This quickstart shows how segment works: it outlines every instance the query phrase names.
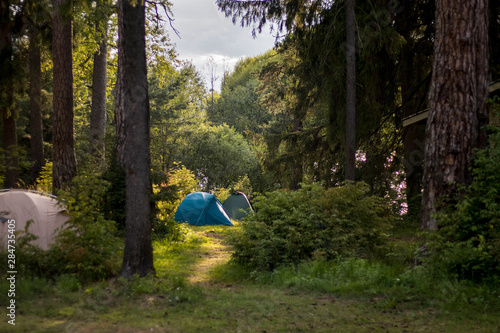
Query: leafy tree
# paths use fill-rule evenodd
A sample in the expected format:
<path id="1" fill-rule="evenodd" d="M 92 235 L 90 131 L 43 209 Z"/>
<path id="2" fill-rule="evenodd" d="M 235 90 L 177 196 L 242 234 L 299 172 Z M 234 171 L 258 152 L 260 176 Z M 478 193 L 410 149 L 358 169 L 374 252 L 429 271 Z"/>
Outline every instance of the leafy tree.
<path id="1" fill-rule="evenodd" d="M 356 129 L 357 157 L 356 162 L 357 178 L 370 184 L 374 192 L 383 195 L 393 193 L 394 182 L 401 183 L 405 178 L 399 176 L 397 180 L 390 174 L 402 174 L 402 166 L 406 165 L 407 196 L 411 203 L 412 212 L 419 211 L 420 184 L 422 155 L 423 129 L 419 124 L 402 130 L 402 118 L 425 108 L 430 69 L 430 63 L 433 27 L 433 3 L 428 1 L 408 2 L 377 1 L 373 2 L 357 2 L 355 9 L 357 27 L 356 62 Z M 235 22 L 239 20 L 242 25 L 253 26 L 255 32 L 260 32 L 266 23 L 273 22 L 278 32 L 286 34 L 279 45 L 284 49 L 289 48 L 296 58 L 293 67 L 287 62 L 286 78 L 293 79 L 288 95 L 301 103 L 305 119 L 316 120 L 311 129 L 314 140 L 308 140 L 322 156 L 309 170 L 313 170 L 316 178 L 319 174 L 330 184 L 337 184 L 342 178 L 338 176 L 344 173 L 346 144 L 346 76 L 345 1 L 336 2 L 314 1 L 306 2 L 298 0 L 258 2 L 237 2 L 221 0 L 217 2 L 221 10 Z M 273 99 L 283 100 L 283 90 L 274 89 Z M 275 66 L 268 76 L 272 79 L 272 73 L 285 73 L 284 67 Z M 312 134 L 303 123 L 295 128 L 304 127 L 303 134 Z M 302 149 L 301 153 L 311 151 L 311 146 L 307 147 L 298 144 Z M 280 134 L 285 132 L 276 128 L 271 133 Z M 303 164 L 304 175 L 311 174 Z M 284 174 L 284 169 L 277 169 L 279 174 Z M 290 152 L 289 157 L 299 154 Z M 273 154 L 278 157 L 286 154 Z M 280 139 L 274 142 L 284 142 Z"/>
<path id="2" fill-rule="evenodd" d="M 272 117 L 263 105 L 259 101 L 261 96 L 256 90 L 259 83 L 258 78 L 258 74 L 269 59 L 274 56 L 272 52 L 268 52 L 260 56 L 240 60 L 236 65 L 234 71 L 225 75 L 222 85 L 220 96 L 216 101 L 213 109 L 209 114 L 209 119 L 214 123 L 218 125 L 227 124 L 251 139 L 252 133 L 262 133 L 264 127 L 268 124 Z"/>
<path id="3" fill-rule="evenodd" d="M 295 52 L 296 51 L 290 43 L 288 48 L 281 49 L 278 55 L 270 59 L 261 70 L 259 77 L 260 85 L 256 90 L 262 94 L 260 101 L 274 117 L 266 130 L 265 135 L 268 151 L 264 161 L 268 168 L 283 185 L 287 183 L 290 189 L 298 189 L 299 183 L 303 181 L 306 166 L 310 160 L 309 158 L 315 151 L 310 147 L 316 142 L 317 136 L 309 131 L 310 127 L 318 125 L 310 107 L 310 99 L 315 90 L 313 86 L 303 85 L 300 76 L 310 69 L 306 66 L 301 66 Z"/>
<path id="4" fill-rule="evenodd" d="M 246 174 L 253 178 L 258 172 L 258 161 L 255 157 L 251 148 L 244 136 L 227 125 L 212 126 L 207 119 L 205 109 L 205 88 L 199 74 L 191 64 L 184 64 L 178 71 L 173 67 L 155 67 L 150 71 L 151 121 L 152 142 L 151 147 L 154 182 L 158 184 L 165 181 L 164 174 L 174 167 L 174 163 L 178 161 L 194 172 L 199 181 L 204 185 L 204 190 L 210 190 L 231 185 Z"/>
<path id="5" fill-rule="evenodd" d="M 187 168 L 194 171 L 197 177 L 201 181 L 203 190 L 214 190 L 220 187 L 228 187 L 237 182 L 239 178 L 245 175 L 250 175 L 259 171 L 259 165 L 258 161 L 254 155 L 250 146 L 243 136 L 227 125 L 212 126 L 205 124 L 201 124 L 196 130 L 186 134 L 177 157 Z"/>
<path id="6" fill-rule="evenodd" d="M 152 66 L 149 75 L 149 91 L 151 98 L 151 146 L 153 177 L 161 176 L 172 168 L 184 137 L 189 133 L 196 130 L 206 119 L 203 109 L 204 108 L 205 88 L 199 74 L 191 64 L 187 63 L 178 70 L 171 66 Z M 154 182 L 161 182 L 157 178 Z"/>

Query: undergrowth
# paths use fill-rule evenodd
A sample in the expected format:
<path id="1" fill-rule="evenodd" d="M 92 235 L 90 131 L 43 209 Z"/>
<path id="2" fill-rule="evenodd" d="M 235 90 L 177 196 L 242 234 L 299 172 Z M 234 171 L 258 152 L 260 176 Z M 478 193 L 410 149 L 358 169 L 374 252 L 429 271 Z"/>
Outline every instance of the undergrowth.
<path id="1" fill-rule="evenodd" d="M 234 249 L 233 259 L 238 262 L 257 270 L 270 271 L 282 265 L 299 263 L 305 260 L 318 259 L 329 260 L 342 257 L 352 257 L 375 258 L 386 255 L 387 250 L 387 231 L 393 219 L 388 203 L 377 197 L 368 195 L 368 186 L 362 182 L 335 188 L 326 189 L 319 184 L 305 185 L 297 191 L 278 190 L 256 198 L 254 204 L 256 213 L 248 217 L 242 227 L 243 231 L 231 238 L 230 242 Z"/>

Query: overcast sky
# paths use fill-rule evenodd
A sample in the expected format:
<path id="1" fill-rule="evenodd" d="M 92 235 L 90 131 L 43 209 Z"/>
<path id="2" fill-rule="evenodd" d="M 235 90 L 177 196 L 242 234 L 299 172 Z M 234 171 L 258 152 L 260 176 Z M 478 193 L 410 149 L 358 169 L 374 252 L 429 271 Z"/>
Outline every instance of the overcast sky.
<path id="1" fill-rule="evenodd" d="M 232 71 L 236 62 L 242 58 L 259 55 L 271 49 L 274 44 L 274 37 L 270 35 L 269 29 L 264 29 L 262 33 L 253 38 L 251 28 L 242 28 L 239 24 L 233 25 L 231 18 L 226 18 L 223 13 L 218 10 L 214 0 L 170 0 L 173 4 L 174 26 L 179 33 L 180 39 L 174 32 L 169 30 L 172 41 L 176 46 L 179 59 L 191 61 L 204 76 L 208 77 L 207 62 L 211 56 L 216 63 L 217 76 L 222 77 L 224 65 L 228 70 Z M 215 84 L 215 89 L 220 90 L 220 79 Z"/>

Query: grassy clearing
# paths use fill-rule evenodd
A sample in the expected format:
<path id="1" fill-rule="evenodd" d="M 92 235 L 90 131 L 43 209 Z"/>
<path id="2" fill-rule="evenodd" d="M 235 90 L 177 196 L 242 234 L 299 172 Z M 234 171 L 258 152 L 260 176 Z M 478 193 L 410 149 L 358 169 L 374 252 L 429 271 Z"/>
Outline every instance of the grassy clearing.
<path id="1" fill-rule="evenodd" d="M 359 261 L 335 265 L 331 263 L 313 263 L 294 268 L 284 268 L 272 274 L 253 274 L 229 261 L 230 249 L 223 241 L 230 233 L 238 232 L 238 227 L 191 227 L 184 243 L 154 242 L 157 277 L 131 280 L 116 279 L 83 286 L 72 276 L 65 276 L 54 282 L 41 279 L 17 281 L 16 290 L 17 314 L 15 327 L 7 324 L 5 302 L 6 282 L 0 281 L 2 303 L 0 332 L 496 332 L 500 330 L 500 324 L 494 302 L 482 303 L 481 289 L 471 288 L 468 294 L 452 283 L 439 285 L 440 293 L 469 297 L 464 302 L 444 304 L 440 301 L 433 301 L 427 294 L 419 296 L 418 284 L 399 287 L 394 281 L 402 271 L 386 272 L 387 267 Z M 453 308 L 453 304 L 468 304 L 465 308 Z M 484 294 L 492 291 L 483 289 Z"/>

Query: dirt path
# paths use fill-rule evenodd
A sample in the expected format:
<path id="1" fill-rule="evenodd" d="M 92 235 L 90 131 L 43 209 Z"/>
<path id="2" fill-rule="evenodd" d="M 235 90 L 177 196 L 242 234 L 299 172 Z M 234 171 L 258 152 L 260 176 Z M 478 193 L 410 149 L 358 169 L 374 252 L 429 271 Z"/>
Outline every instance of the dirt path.
<path id="1" fill-rule="evenodd" d="M 224 236 L 213 231 L 207 231 L 202 234 L 210 240 L 205 245 L 205 251 L 202 255 L 203 257 L 198 264 L 194 266 L 193 270 L 187 280 L 191 283 L 203 284 L 208 283 L 210 270 L 214 267 L 226 263 L 231 257 L 230 247 L 222 242 Z"/>

